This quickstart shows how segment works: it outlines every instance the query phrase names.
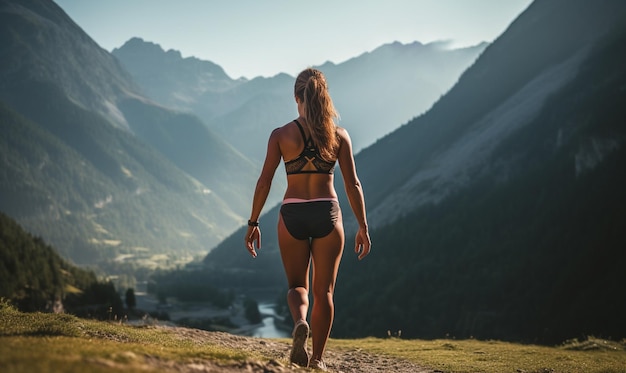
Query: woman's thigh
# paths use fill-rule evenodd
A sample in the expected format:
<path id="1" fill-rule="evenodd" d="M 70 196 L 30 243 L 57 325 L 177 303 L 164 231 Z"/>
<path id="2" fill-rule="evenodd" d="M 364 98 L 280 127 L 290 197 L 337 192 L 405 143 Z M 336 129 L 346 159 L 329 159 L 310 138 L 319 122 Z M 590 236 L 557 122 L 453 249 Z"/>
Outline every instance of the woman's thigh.
<path id="1" fill-rule="evenodd" d="M 282 218 L 279 213 L 278 230 L 278 241 L 282 260 L 289 288 L 302 287 L 309 289 L 308 278 L 309 280 L 309 265 L 311 257 L 311 246 L 309 240 L 300 240 L 293 237 L 287 229 Z"/>
<path id="2" fill-rule="evenodd" d="M 324 237 L 313 239 L 311 243 L 311 249 L 313 265 L 313 292 L 320 294 L 329 292 L 333 293 L 337 275 L 343 251 L 345 240 L 342 221 L 340 217 L 331 233 Z"/>

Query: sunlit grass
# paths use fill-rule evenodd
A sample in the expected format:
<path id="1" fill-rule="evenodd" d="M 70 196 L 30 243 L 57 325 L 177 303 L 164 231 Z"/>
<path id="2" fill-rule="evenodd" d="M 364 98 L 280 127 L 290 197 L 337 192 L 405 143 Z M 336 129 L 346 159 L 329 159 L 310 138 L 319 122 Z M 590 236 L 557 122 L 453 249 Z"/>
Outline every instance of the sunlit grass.
<path id="1" fill-rule="evenodd" d="M 396 338 L 386 339 L 367 338 L 355 340 L 331 340 L 329 348 L 358 348 L 373 353 L 408 359 L 420 365 L 444 372 L 473 372 L 500 373 L 504 372 L 527 373 L 569 372 L 592 373 L 626 372 L 626 352 L 623 344 L 599 340 L 589 339 L 586 343 L 590 348 L 582 348 L 574 342 L 555 347 L 518 344 L 497 341 L 461 340 L 405 340 Z"/>
<path id="2" fill-rule="evenodd" d="M 85 372 L 153 372 L 167 370 L 176 371 L 189 364 L 208 362 L 223 364 L 255 360 L 267 362 L 268 358 L 247 349 L 221 345 L 207 338 L 181 338 L 166 328 L 136 327 L 122 324 L 81 319 L 68 315 L 33 313 L 22 313 L 0 300 L 0 365 L 2 373 L 25 372 Z M 626 373 L 626 353 L 624 344 L 591 338 L 581 342 L 571 341 L 561 346 L 553 347 L 517 344 L 497 341 L 461 340 L 419 340 L 365 338 L 349 340 L 331 339 L 327 348 L 335 351 L 359 349 L 368 353 L 410 360 L 417 364 L 440 372 L 531 373 L 565 372 L 578 373 Z M 290 342 L 286 339 L 277 341 Z"/>
<path id="3" fill-rule="evenodd" d="M 260 358 L 252 353 L 217 345 L 208 340 L 182 339 L 162 328 L 136 327 L 114 323 L 80 319 L 69 315 L 34 313 L 21 313 L 4 303 L 0 303 L 0 364 L 3 373 L 31 371 L 36 372 L 49 372 L 62 371 L 66 372 L 133 371 L 158 371 L 151 365 L 151 360 L 165 360 L 175 370 L 176 364 L 188 364 L 198 361 L 226 362 L 241 361 L 251 358 Z"/>

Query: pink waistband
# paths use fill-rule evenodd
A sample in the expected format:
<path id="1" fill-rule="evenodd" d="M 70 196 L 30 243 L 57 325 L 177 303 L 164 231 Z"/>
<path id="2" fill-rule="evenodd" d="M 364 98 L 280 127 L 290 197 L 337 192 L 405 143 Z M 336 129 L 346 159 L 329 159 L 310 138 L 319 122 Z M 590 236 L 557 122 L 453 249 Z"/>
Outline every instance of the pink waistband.
<path id="1" fill-rule="evenodd" d="M 287 198 L 282 201 L 282 204 L 299 203 L 313 202 L 320 201 L 337 201 L 339 200 L 335 197 L 323 197 L 319 198 L 310 199 L 292 198 Z"/>

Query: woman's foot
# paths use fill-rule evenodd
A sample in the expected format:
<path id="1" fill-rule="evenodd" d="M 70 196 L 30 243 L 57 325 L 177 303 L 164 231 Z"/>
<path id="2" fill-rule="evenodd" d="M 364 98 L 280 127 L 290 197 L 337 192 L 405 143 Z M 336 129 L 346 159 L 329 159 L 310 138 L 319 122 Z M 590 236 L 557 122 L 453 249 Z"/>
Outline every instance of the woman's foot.
<path id="1" fill-rule="evenodd" d="M 326 365 L 322 360 L 314 359 L 312 360 L 311 360 L 308 367 L 316 370 L 327 371 L 327 369 Z"/>
<path id="2" fill-rule="evenodd" d="M 307 367 L 309 364 L 309 355 L 307 349 L 307 341 L 309 334 L 309 326 L 305 320 L 299 320 L 295 325 L 292 333 L 293 339 L 293 343 L 291 352 L 290 357 L 290 361 L 302 367 Z"/>

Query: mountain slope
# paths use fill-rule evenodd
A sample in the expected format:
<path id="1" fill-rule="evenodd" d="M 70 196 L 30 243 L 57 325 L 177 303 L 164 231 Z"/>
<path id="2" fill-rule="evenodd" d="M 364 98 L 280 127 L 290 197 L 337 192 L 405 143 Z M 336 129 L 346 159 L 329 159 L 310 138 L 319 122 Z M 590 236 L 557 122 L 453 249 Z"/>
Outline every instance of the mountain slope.
<path id="1" fill-rule="evenodd" d="M 427 114 L 385 140 L 403 155 L 414 154 L 416 168 L 398 185 L 403 168 L 392 192 L 375 188 L 373 216 L 379 229 L 373 232 L 386 250 L 376 261 L 367 262 L 361 269 L 348 260 L 344 285 L 338 288 L 338 306 L 346 309 L 337 316 L 338 333 L 379 333 L 382 328 L 401 328 L 404 334 L 437 337 L 445 333 L 459 337 L 497 338 L 555 343 L 579 335 L 590 334 L 617 337 L 626 335 L 626 326 L 619 316 L 626 311 L 626 303 L 618 286 L 626 280 L 620 268 L 626 261 L 623 253 L 626 204 L 623 194 L 626 133 L 622 124 L 626 57 L 624 53 L 626 6 L 609 1 L 601 2 L 534 2 L 462 77 L 458 85 Z M 514 48 L 521 48 L 530 56 L 522 66 L 506 63 Z M 376 296 L 349 296 L 364 287 L 376 291 Z M 373 312 L 357 321 L 349 316 L 366 307 Z M 375 164 L 386 159 L 364 152 L 363 157 Z M 420 139 L 427 136 L 428 142 L 413 143 L 411 149 L 405 138 Z M 554 27 L 568 24 L 574 29 L 549 33 Z M 357 282 L 353 280 L 357 271 L 371 274 Z M 380 212 L 395 200 L 395 211 Z M 373 169 L 369 169 L 369 179 L 375 182 Z M 452 107 L 459 116 L 452 121 Z M 499 74 L 512 78 L 495 80 Z"/>
<path id="2" fill-rule="evenodd" d="M 2 71 L 2 92 L 8 94 L 13 90 L 19 90 L 27 81 L 53 81 L 68 98 L 79 105 L 99 113 L 117 127 L 127 128 L 127 124 L 115 106 L 115 98 L 121 94 L 130 94 L 138 89 L 130 76 L 108 52 L 101 48 L 52 1 L 36 0 L 25 3 L 7 0 L 1 0 L 0 5 L 0 40 L 4 57 L 0 60 L 0 71 Z"/>
<path id="3" fill-rule="evenodd" d="M 617 337 L 626 335 L 626 327 L 620 317 L 626 309 L 619 285 L 626 280 L 619 268 L 624 265 L 625 223 L 624 178 L 624 108 L 624 56 L 626 5 L 618 2 L 537 1 L 521 14 L 460 78 L 458 83 L 429 110 L 358 154 L 356 159 L 367 200 L 374 251 L 365 261 L 356 263 L 351 252 L 351 215 L 347 210 L 348 241 L 337 288 L 335 336 L 384 335 L 387 330 L 403 329 L 403 336 L 436 338 L 443 336 L 497 338 L 553 343 L 585 333 Z M 243 232 L 238 230 L 204 259 L 209 268 L 228 268 L 240 278 L 254 278 L 258 283 L 284 286 L 274 230 L 277 208 L 272 208 L 261 218 L 264 227 L 263 248 L 255 261 L 246 260 L 241 240 Z M 342 197 L 343 210 L 350 209 Z"/>
<path id="4" fill-rule="evenodd" d="M 483 167 L 483 160 L 488 158 L 495 145 L 517 128 L 528 124 L 541 108 L 545 100 L 571 80 L 591 47 L 615 25 L 619 25 L 623 12 L 621 4 L 610 1 L 594 4 L 578 4 L 569 6 L 537 1 L 526 10 L 527 16 L 518 18 L 496 42 L 486 49 L 477 62 L 464 73 L 455 87 L 433 106 L 432 110 L 361 154 L 360 161 L 369 165 L 361 174 L 364 185 L 368 186 L 372 220 L 385 222 L 424 203 L 434 202 L 475 176 L 487 171 Z M 397 161 L 397 159 L 412 159 L 410 163 L 383 178 L 377 171 Z"/>
<path id="5" fill-rule="evenodd" d="M 151 267 L 155 261 L 172 264 L 177 260 L 206 252 L 244 221 L 241 197 L 230 182 L 248 190 L 252 188 L 258 168 L 213 133 L 196 117 L 166 109 L 141 96 L 136 85 L 115 58 L 99 47 L 50 0 L 23 2 L 3 0 L 0 4 L 0 49 L 3 56 L 0 74 L 0 98 L 4 120 L 1 124 L 3 135 L 0 150 L 3 154 L 0 207 L 32 233 L 42 236 L 64 255 L 79 263 L 105 265 L 120 254 L 138 259 Z M 242 171 L 233 177 L 230 171 L 236 167 Z M 165 259 L 155 254 L 166 254 Z"/>
<path id="6" fill-rule="evenodd" d="M 496 172 L 479 176 L 473 185 L 461 190 L 437 204 L 418 209 L 373 233 L 384 252 L 371 261 L 360 263 L 345 262 L 343 285 L 337 288 L 337 307 L 344 310 L 337 315 L 337 334 L 349 336 L 355 329 L 364 334 L 380 334 L 383 328 L 402 329 L 403 335 L 435 338 L 447 333 L 458 338 L 476 337 L 554 343 L 582 335 L 601 335 L 618 339 L 626 335 L 626 324 L 621 316 L 626 310 L 626 302 L 621 288 L 625 281 L 626 208 L 624 164 L 626 160 L 626 129 L 623 124 L 626 75 L 624 68 L 626 54 L 619 46 L 626 42 L 626 29 L 619 36 L 593 51 L 573 80 L 552 96 L 529 124 L 498 144 L 489 164 Z M 377 295 L 351 296 L 363 288 L 369 289 Z M 361 317 L 352 316 L 363 308 L 371 311 Z M 357 273 L 369 273 L 357 281 L 352 280 Z M 501 169 L 502 165 L 512 165 L 512 170 Z"/>
<path id="7" fill-rule="evenodd" d="M 169 253 L 176 259 L 207 250 L 239 219 L 236 215 L 223 215 L 222 200 L 203 193 L 204 186 L 181 171 L 154 150 L 141 143 L 125 132 L 110 126 L 97 114 L 78 108 L 67 102 L 54 86 L 40 86 L 37 91 L 42 95 L 41 99 L 29 96 L 40 108 L 39 113 L 54 129 L 49 131 L 26 119 L 7 107 L 2 106 L 2 132 L 11 135 L 3 139 L 0 149 L 6 162 L 3 166 L 1 209 L 21 223 L 30 231 L 55 244 L 63 255 L 81 264 L 91 264 L 113 258 L 120 254 L 131 254 L 141 257 L 150 257 L 158 253 Z M 64 137 L 62 141 L 54 132 L 74 134 L 75 138 Z M 44 101 L 51 105 L 50 110 L 40 110 Z"/>
<path id="8" fill-rule="evenodd" d="M 249 213 L 249 201 L 242 197 L 250 194 L 256 182 L 256 177 L 260 171 L 259 166 L 244 156 L 232 146 L 221 139 L 194 115 L 178 112 L 153 104 L 146 104 L 144 100 L 135 98 L 119 100 L 118 106 L 128 121 L 134 135 L 153 147 L 177 166 L 206 186 L 206 192 L 216 196 L 227 204 L 223 205 L 225 215 L 235 214 L 242 217 Z"/>

